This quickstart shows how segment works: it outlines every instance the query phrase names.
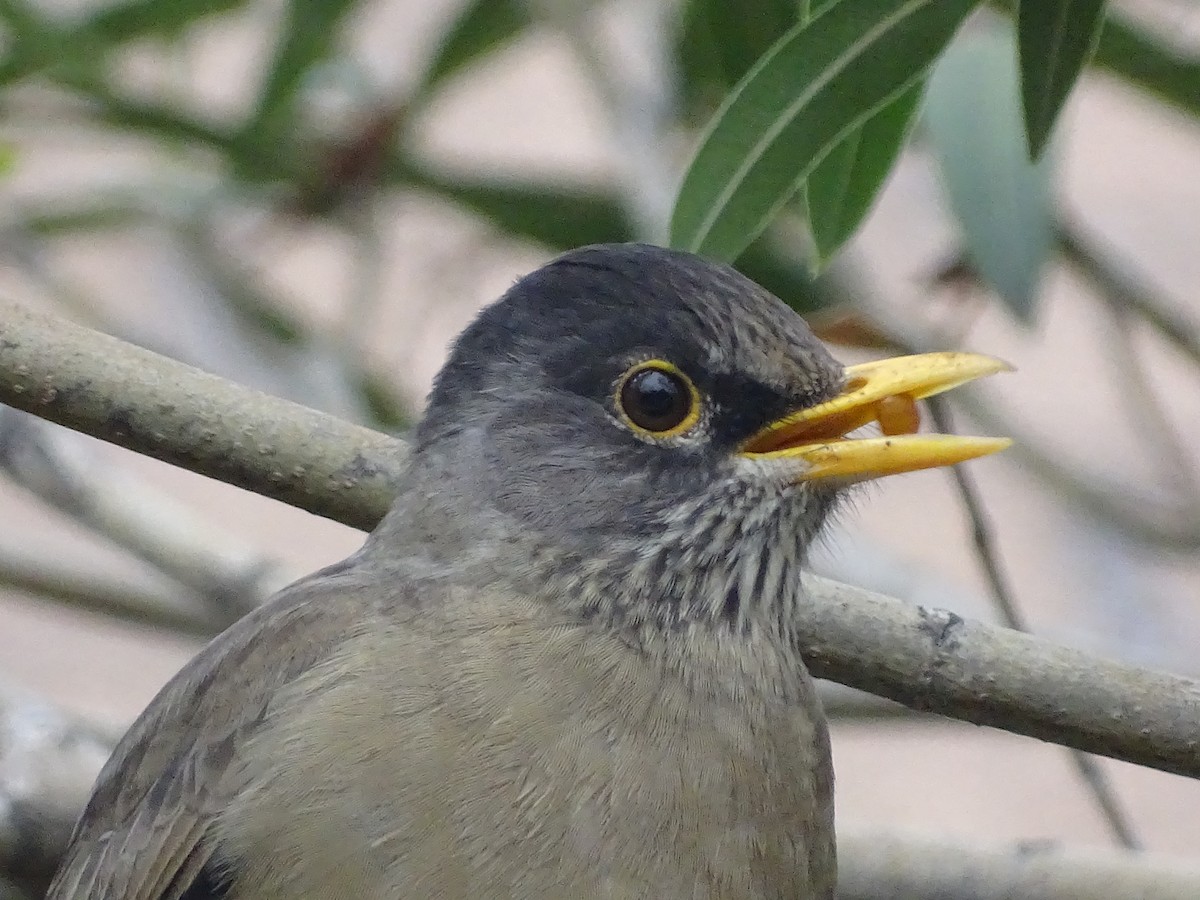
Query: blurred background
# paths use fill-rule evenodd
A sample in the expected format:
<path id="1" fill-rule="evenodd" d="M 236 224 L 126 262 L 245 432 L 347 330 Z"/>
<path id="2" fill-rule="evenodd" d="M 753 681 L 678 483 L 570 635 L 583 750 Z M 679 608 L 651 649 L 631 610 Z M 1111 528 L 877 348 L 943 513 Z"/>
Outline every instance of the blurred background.
<path id="1" fill-rule="evenodd" d="M 665 240 L 672 201 L 699 132 L 731 85 L 795 18 L 792 3 L 632 0 L 291 0 L 5 0 L 0 3 L 0 292 L 237 381 L 399 435 L 414 418 L 451 339 L 480 307 L 561 249 L 600 240 Z M 817 278 L 810 275 L 811 244 L 794 203 L 738 264 L 802 312 L 848 364 L 906 348 L 968 348 L 1004 357 L 1018 369 L 961 398 L 958 428 L 1017 438 L 1013 451 L 971 464 L 1016 602 L 1037 634 L 1137 664 L 1200 677 L 1200 8 L 1184 0 L 1140 0 L 1113 4 L 1095 63 L 1078 84 L 1047 155 L 1036 167 L 1026 161 L 1017 108 L 1008 19 L 984 11 L 969 22 L 934 73 L 924 115 L 863 229 Z M 361 533 L 0 408 L 0 691 L 23 691 L 115 735 L 214 630 L 288 580 L 348 555 Z M 1110 833 L 1061 747 L 871 705 L 842 710 L 833 727 L 841 821 L 916 829 L 967 838 L 1111 845 Z M 997 620 L 965 515 L 949 474 L 925 471 L 863 490 L 813 564 L 822 574 L 972 617 Z M 1148 848 L 1195 856 L 1200 824 L 1200 783 L 1103 760 L 1136 833 Z"/>

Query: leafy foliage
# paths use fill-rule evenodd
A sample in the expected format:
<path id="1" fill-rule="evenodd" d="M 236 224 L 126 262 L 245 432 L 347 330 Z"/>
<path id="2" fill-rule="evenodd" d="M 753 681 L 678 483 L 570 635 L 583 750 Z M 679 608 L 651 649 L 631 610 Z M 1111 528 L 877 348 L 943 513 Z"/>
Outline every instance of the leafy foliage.
<path id="1" fill-rule="evenodd" d="M 1010 310 L 1025 322 L 1031 321 L 1041 273 L 1054 248 L 1053 212 L 1050 191 L 1050 160 L 1045 156 L 1035 164 L 1029 160 L 1022 134 L 1016 57 L 1011 28 L 1005 23 L 994 23 L 997 27 L 984 27 L 966 35 L 951 48 L 933 71 L 928 87 L 925 121 L 955 216 L 962 230 L 967 253 L 978 275 L 994 288 Z"/>
<path id="2" fill-rule="evenodd" d="M 732 261 L 760 233 L 813 169 L 850 129 L 857 127 L 922 76 L 974 5 L 974 0 L 841 0 L 787 32 L 739 83 L 713 121 L 685 177 L 670 225 L 673 245 Z"/>
<path id="3" fill-rule="evenodd" d="M 1053 124 L 1082 68 L 1094 52 L 1102 24 L 1105 0 L 1043 0 L 1043 2 L 1024 2 L 1019 6 L 1018 21 L 1022 100 L 1030 155 L 1036 157 L 1041 153 L 1049 137 Z"/>
<path id="4" fill-rule="evenodd" d="M 818 262 L 826 262 L 852 236 L 867 214 L 903 147 L 916 116 L 924 86 L 917 82 L 860 125 L 850 130 L 812 170 L 805 183 L 809 226 L 813 238 Z"/>
<path id="5" fill-rule="evenodd" d="M 681 188 L 670 226 L 673 243 L 734 261 L 804 311 L 831 301 L 807 270 L 830 261 L 857 230 L 908 142 L 921 107 L 969 256 L 978 274 L 1022 321 L 1032 319 L 1040 272 L 1056 245 L 1051 168 L 1028 159 L 1042 155 L 1075 81 L 1090 67 L 1105 70 L 1190 116 L 1200 117 L 1200 64 L 1121 11 L 1106 11 L 1104 0 L 1025 0 L 1001 5 L 1016 21 L 1016 51 L 989 50 L 970 59 L 986 23 L 975 22 L 952 40 L 979 0 L 686 0 L 669 46 L 677 77 L 676 129 L 707 127 Z M 421 159 L 412 137 L 419 114 L 452 80 L 544 23 L 533 6 L 514 0 L 467 0 L 447 24 L 414 85 L 377 99 L 345 136 L 331 143 L 306 115 L 304 90 L 323 68 L 348 57 L 343 35 L 366 5 L 356 0 L 288 0 L 282 6 L 271 57 L 246 116 L 234 122 L 214 119 L 187 93 L 133 92 L 114 75 L 114 61 L 134 44 L 183 42 L 195 29 L 250 10 L 249 0 L 118 0 L 69 18 L 31 0 L 2 0 L 0 14 L 6 40 L 0 52 L 0 104 L 31 84 L 49 86 L 78 103 L 71 113 L 82 123 L 163 147 L 174 158 L 195 159 L 224 179 L 226 191 L 270 213 L 323 218 L 339 224 L 345 208 L 372 194 L 417 193 L 452 205 L 486 222 L 495 233 L 556 248 L 639 237 L 636 222 L 615 183 L 553 183 L 519 171 L 482 176 Z M 143 205 L 86 198 L 76 209 L 32 203 L 20 211 L 28 231 L 50 241 L 56 235 L 125 227 L 148 213 Z M 812 246 L 769 229 L 782 210 L 795 225 L 801 197 Z M 1020 77 L 999 63 L 1003 52 L 1016 53 Z M 383 410 L 375 381 L 372 385 L 368 406 Z M 280 330 L 263 323 L 263 336 L 279 341 Z M 925 89 L 927 72 L 940 59 L 932 85 Z M 5 151 L 20 156 L 19 140 Z"/>

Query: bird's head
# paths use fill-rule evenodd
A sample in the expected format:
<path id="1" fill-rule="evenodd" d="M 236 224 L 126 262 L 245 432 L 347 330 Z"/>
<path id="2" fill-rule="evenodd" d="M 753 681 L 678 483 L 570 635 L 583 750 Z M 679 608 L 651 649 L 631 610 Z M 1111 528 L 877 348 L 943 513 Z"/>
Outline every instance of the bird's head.
<path id="1" fill-rule="evenodd" d="M 604 582 L 595 595 L 638 593 L 657 598 L 656 617 L 673 621 L 706 617 L 737 622 L 752 606 L 796 579 L 804 554 L 844 487 L 860 480 L 958 462 L 1003 448 L 1005 440 L 916 435 L 915 400 L 1005 367 L 996 360 L 967 354 L 933 354 L 847 368 L 837 362 L 792 309 L 733 269 L 684 253 L 638 244 L 593 246 L 567 253 L 519 281 L 464 332 L 438 377 L 416 437 L 414 461 L 439 477 L 453 505 L 545 549 L 551 566 L 569 569 L 575 586 Z M 846 437 L 871 422 L 883 422 L 883 437 Z"/>

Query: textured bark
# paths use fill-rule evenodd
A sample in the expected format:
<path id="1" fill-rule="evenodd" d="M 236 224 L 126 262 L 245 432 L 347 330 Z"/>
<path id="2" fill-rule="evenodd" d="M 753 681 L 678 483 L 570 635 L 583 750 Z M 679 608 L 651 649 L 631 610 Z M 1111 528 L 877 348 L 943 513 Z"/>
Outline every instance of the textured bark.
<path id="1" fill-rule="evenodd" d="M 388 508 L 393 494 L 391 487 L 403 463 L 404 446 L 391 437 L 240 386 L 138 347 L 7 300 L 0 300 L 0 402 L 127 448 L 366 530 L 372 527 Z"/>
<path id="2" fill-rule="evenodd" d="M 841 830 L 838 900 L 1081 900 L 1191 900 L 1200 895 L 1200 863 L 1164 856 L 1106 849 L 1067 849 L 1048 844 L 988 848 L 964 845 L 940 839 L 877 831 Z"/>

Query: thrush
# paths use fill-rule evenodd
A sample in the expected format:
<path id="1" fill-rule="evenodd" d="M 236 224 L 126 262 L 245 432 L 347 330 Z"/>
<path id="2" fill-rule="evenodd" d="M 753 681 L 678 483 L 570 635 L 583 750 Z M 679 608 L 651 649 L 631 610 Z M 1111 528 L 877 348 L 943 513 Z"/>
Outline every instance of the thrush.
<path id="1" fill-rule="evenodd" d="M 1002 448 L 1000 439 L 916 435 L 915 400 L 1004 367 L 990 358 L 948 352 L 843 368 L 790 308 L 730 268 L 661 248 L 626 243 L 571 251 L 521 280 L 462 333 L 435 383 L 391 511 L 354 556 L 296 583 L 214 639 L 153 699 L 102 770 L 48 897 L 106 900 L 500 898 L 833 898 L 836 874 L 832 769 L 826 720 L 798 649 L 797 622 L 806 600 L 799 576 L 807 550 L 849 484 L 903 471 L 954 463 Z M 891 434 L 857 436 L 872 421 Z"/>

